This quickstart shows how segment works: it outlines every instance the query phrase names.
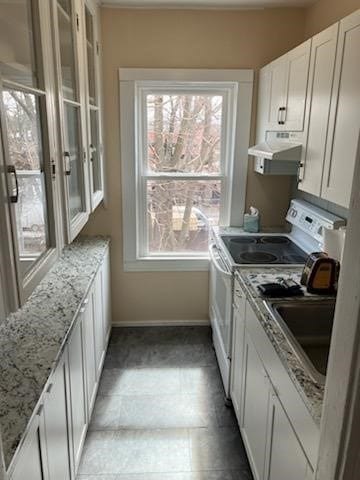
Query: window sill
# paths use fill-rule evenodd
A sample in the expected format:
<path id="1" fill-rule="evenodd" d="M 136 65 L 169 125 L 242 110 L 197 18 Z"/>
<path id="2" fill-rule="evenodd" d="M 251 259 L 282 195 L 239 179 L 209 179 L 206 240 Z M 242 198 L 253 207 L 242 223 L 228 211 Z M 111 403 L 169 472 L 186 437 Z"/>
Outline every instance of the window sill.
<path id="1" fill-rule="evenodd" d="M 209 257 L 180 258 L 160 258 L 144 257 L 131 261 L 124 261 L 124 272 L 144 272 L 189 271 L 209 271 Z"/>

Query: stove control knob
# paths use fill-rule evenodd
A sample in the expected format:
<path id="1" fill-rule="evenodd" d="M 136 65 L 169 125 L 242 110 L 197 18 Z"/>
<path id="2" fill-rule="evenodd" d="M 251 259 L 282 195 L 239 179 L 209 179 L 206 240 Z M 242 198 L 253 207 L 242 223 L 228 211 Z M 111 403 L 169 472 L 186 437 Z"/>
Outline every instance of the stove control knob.
<path id="1" fill-rule="evenodd" d="M 294 218 L 297 216 L 297 210 L 296 210 L 293 208 L 291 208 L 290 212 L 290 216 Z"/>

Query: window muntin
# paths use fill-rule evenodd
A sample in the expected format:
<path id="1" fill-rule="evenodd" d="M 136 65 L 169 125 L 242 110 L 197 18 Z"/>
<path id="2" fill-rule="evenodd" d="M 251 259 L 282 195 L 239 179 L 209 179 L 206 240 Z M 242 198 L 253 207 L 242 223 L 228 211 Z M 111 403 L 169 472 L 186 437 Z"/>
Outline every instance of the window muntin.
<path id="1" fill-rule="evenodd" d="M 194 85 L 185 81 L 181 86 L 151 87 L 141 85 L 138 91 L 138 154 L 137 158 L 138 176 L 138 258 L 171 256 L 172 258 L 197 257 L 207 256 L 210 227 L 218 225 L 224 220 L 228 206 L 227 185 L 226 179 L 229 172 L 229 148 L 227 140 L 228 129 L 231 125 L 231 119 L 228 115 L 231 94 L 228 87 L 220 88 L 216 85 Z"/>

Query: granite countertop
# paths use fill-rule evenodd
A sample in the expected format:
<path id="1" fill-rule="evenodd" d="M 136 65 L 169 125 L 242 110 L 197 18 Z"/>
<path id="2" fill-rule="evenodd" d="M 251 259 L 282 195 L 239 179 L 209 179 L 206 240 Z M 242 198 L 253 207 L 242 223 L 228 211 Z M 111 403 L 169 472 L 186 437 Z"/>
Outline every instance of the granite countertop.
<path id="1" fill-rule="evenodd" d="M 295 386 L 299 392 L 316 424 L 320 426 L 324 393 L 324 385 L 317 382 L 307 374 L 298 358 L 293 352 L 286 338 L 268 310 L 264 304 L 264 298 L 259 292 L 257 288 L 260 283 L 277 282 L 281 278 L 290 278 L 299 283 L 302 270 L 302 267 L 285 267 L 283 266 L 278 268 L 274 267 L 242 267 L 236 270 L 235 275 L 246 295 L 247 299 L 251 305 L 266 333 L 291 377 Z M 312 295 L 305 292 L 304 297 L 297 297 L 297 299 L 304 302 L 315 299 L 320 301 L 330 297 L 326 296 Z"/>
<path id="2" fill-rule="evenodd" d="M 76 315 L 101 263 L 109 244 L 109 239 L 105 237 L 80 237 L 77 241 L 65 247 L 59 259 L 34 291 L 22 308 L 8 317 L 0 326 L 0 424 L 5 463 L 7 469 L 26 430 L 28 423 L 40 398 L 51 373 L 57 365 L 70 332 Z"/>

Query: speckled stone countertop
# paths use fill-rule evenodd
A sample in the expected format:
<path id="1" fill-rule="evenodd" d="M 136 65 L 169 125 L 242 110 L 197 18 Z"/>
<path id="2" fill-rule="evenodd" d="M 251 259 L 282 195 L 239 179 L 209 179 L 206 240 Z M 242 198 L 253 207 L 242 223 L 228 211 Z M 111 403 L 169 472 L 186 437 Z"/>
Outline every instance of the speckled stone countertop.
<path id="1" fill-rule="evenodd" d="M 51 373 L 56 366 L 74 322 L 76 315 L 101 263 L 109 244 L 109 239 L 105 237 L 81 237 L 64 249 L 60 257 L 50 271 L 37 287 L 22 308 L 8 317 L 0 326 L 0 424 L 6 468 L 8 468 L 16 450 L 26 431 L 27 426 Z"/>
<path id="2" fill-rule="evenodd" d="M 290 278 L 299 283 L 302 270 L 302 267 L 282 267 L 277 268 L 275 267 L 242 267 L 237 270 L 235 274 L 247 298 L 284 365 L 288 371 L 293 382 L 299 392 L 305 403 L 316 424 L 320 425 L 324 392 L 324 385 L 315 381 L 312 377 L 307 374 L 298 358 L 293 352 L 288 341 L 264 304 L 264 298 L 259 292 L 257 288 L 261 283 L 277 282 L 282 278 Z M 305 302 L 310 299 L 319 301 L 330 298 L 327 296 L 311 295 L 304 291 L 305 295 L 296 299 Z"/>

